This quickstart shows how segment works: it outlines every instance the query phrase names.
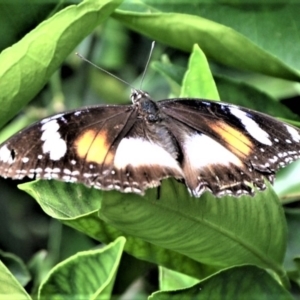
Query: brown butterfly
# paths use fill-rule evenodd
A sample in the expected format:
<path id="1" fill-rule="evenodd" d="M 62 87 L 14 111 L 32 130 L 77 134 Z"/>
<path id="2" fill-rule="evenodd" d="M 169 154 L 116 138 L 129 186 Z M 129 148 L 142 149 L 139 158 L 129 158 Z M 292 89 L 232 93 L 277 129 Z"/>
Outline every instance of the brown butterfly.
<path id="1" fill-rule="evenodd" d="M 148 188 L 159 186 L 163 178 L 172 177 L 184 182 L 191 194 L 198 198 L 206 189 L 218 196 L 229 194 L 237 196 L 244 194 L 254 194 L 255 188 L 261 190 L 265 189 L 265 178 L 272 182 L 277 169 L 299 158 L 300 150 L 300 133 L 298 129 L 259 112 L 229 104 L 197 99 L 173 99 L 154 102 L 147 93 L 140 90 L 133 90 L 131 96 L 133 105 L 101 105 L 79 109 L 55 115 L 40 121 L 16 134 L 0 146 L 0 176 L 6 178 L 21 179 L 25 177 L 33 178 L 54 179 L 69 182 L 75 182 L 105 190 L 116 190 L 141 194 Z"/>

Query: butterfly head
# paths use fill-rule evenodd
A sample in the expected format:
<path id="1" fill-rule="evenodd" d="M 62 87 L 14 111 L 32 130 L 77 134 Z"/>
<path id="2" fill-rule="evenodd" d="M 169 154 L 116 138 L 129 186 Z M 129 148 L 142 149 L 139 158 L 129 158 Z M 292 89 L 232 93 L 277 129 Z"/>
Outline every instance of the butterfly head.
<path id="1" fill-rule="evenodd" d="M 144 91 L 135 89 L 133 89 L 132 88 L 130 97 L 133 104 L 135 104 L 141 101 L 141 99 L 150 99 L 150 97 L 148 93 Z"/>
<path id="2" fill-rule="evenodd" d="M 138 108 L 139 114 L 139 118 L 143 119 L 148 123 L 154 123 L 160 120 L 160 116 L 159 109 L 156 102 L 152 100 L 147 92 L 140 90 L 132 89 L 131 94 L 131 99 L 134 105 Z"/>

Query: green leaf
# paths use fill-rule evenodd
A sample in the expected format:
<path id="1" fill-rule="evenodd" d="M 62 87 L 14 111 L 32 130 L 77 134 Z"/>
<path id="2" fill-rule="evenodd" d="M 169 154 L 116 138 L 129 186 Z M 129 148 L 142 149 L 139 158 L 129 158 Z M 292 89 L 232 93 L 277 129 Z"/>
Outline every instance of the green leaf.
<path id="1" fill-rule="evenodd" d="M 103 198 L 99 216 L 111 225 L 128 234 L 142 239 L 158 246 L 178 252 L 202 263 L 218 267 L 223 267 L 241 264 L 255 264 L 262 267 L 271 269 L 278 273 L 282 278 L 285 276 L 281 266 L 286 245 L 286 226 L 284 216 L 278 199 L 271 189 L 258 193 L 255 197 L 243 196 L 238 198 L 224 197 L 220 199 L 214 197 L 209 193 L 205 193 L 200 199 L 189 197 L 185 187 L 177 184 L 172 180 L 166 180 L 160 188 L 160 198 L 156 200 L 155 190 L 148 191 L 144 197 L 133 195 L 128 197 L 116 192 L 110 193 L 113 197 Z"/>
<path id="2" fill-rule="evenodd" d="M 125 236 L 127 240 L 125 247 L 125 251 L 138 258 L 161 265 L 198 278 L 203 278 L 218 270 L 214 267 L 199 263 L 185 256 L 168 249 L 161 248 L 139 238 L 127 234 L 123 231 L 119 230 L 99 219 L 97 211 L 101 205 L 101 200 L 104 196 L 109 199 L 114 196 L 109 192 L 103 192 L 80 185 L 65 183 L 54 181 L 43 181 L 41 180 L 19 185 L 19 188 L 25 191 L 37 200 L 46 213 L 53 217 L 101 242 L 108 243 L 120 236 Z M 130 197 L 130 195 L 120 194 L 124 197 Z"/>
<path id="3" fill-rule="evenodd" d="M 294 262 L 297 268 L 295 269 L 297 270 L 289 271 L 288 273 L 289 277 L 293 283 L 297 284 L 297 289 L 294 289 L 293 292 L 294 294 L 299 295 L 300 291 L 300 255 L 298 255 L 298 256 L 294 258 Z"/>
<path id="4" fill-rule="evenodd" d="M 171 92 L 172 96 L 178 97 L 180 93 L 181 87 L 181 83 L 186 70 L 185 68 L 181 67 L 178 66 L 171 63 L 166 55 L 163 55 L 162 60 L 163 61 L 155 61 L 151 63 L 151 67 L 158 73 L 161 74 L 168 83 L 171 89 Z"/>
<path id="5" fill-rule="evenodd" d="M 198 45 L 194 45 L 192 54 L 190 56 L 189 62 L 188 69 L 185 74 L 183 81 L 182 89 L 180 97 L 201 98 L 208 99 L 212 99 L 219 100 L 219 96 L 218 91 L 209 67 L 208 63 L 204 54 L 201 50 Z"/>
<path id="6" fill-rule="evenodd" d="M 116 274 L 125 243 L 125 239 L 121 236 L 119 239 L 102 249 L 80 252 L 64 261 L 53 268 L 49 275 L 40 286 L 39 293 L 39 299 L 95 299 L 109 299 L 110 297 Z"/>
<path id="7" fill-rule="evenodd" d="M 172 180 L 165 180 L 161 188 L 161 197 L 157 200 L 157 193 L 155 189 L 149 189 L 144 197 L 133 194 L 123 194 L 115 191 L 91 193 L 91 189 L 81 186 L 82 198 L 76 198 L 77 191 L 73 193 L 72 184 L 61 183 L 52 181 L 42 181 L 31 183 L 31 188 L 36 190 L 32 195 L 38 198 L 38 202 L 44 202 L 43 206 L 52 207 L 52 216 L 57 215 L 70 225 L 93 237 L 106 242 L 123 234 L 128 240 L 129 246 L 125 250 L 137 257 L 161 264 L 167 267 L 201 279 L 219 268 L 233 265 L 249 263 L 274 270 L 284 280 L 285 276 L 281 266 L 285 249 L 286 232 L 285 221 L 280 204 L 271 189 L 258 193 L 256 197 L 244 196 L 237 198 L 226 197 L 218 199 L 207 193 L 198 199 L 189 196 L 185 187 Z M 103 221 L 98 219 L 95 212 L 95 207 L 100 207 L 100 217 Z M 91 206 L 86 206 L 81 203 L 82 199 L 87 199 Z M 60 193 L 62 189 L 69 190 L 69 194 Z M 53 203 L 60 203 L 58 211 Z M 67 220 L 67 215 L 73 220 Z M 21 187 L 28 188 L 28 184 Z M 82 211 L 77 208 L 82 207 Z"/>
<path id="8" fill-rule="evenodd" d="M 210 299 L 219 300 L 244 299 L 270 299 L 291 300 L 294 298 L 287 291 L 273 279 L 268 272 L 254 266 L 241 266 L 224 270 L 213 276 L 202 281 L 189 289 L 164 292 L 155 292 L 149 299 L 153 300 L 176 299 Z"/>
<path id="9" fill-rule="evenodd" d="M 33 255 L 28 263 L 28 267 L 32 275 L 33 279 L 31 283 L 31 294 L 36 296 L 40 285 L 43 280 L 47 275 L 54 265 L 54 262 L 51 257 L 51 253 L 50 253 L 46 250 L 40 250 L 37 252 L 33 254 L 35 255 Z"/>
<path id="10" fill-rule="evenodd" d="M 46 213 L 55 218 L 64 219 L 73 218 L 98 211 L 100 207 L 100 201 L 102 197 L 102 192 L 96 189 L 84 187 L 83 185 L 77 184 L 71 184 L 59 182 L 53 180 L 47 181 L 39 180 L 23 184 L 18 186 L 20 189 L 25 191 L 35 199 L 36 199 Z"/>
<path id="11" fill-rule="evenodd" d="M 182 50 L 190 52 L 194 44 L 197 43 L 208 57 L 219 63 L 239 69 L 252 71 L 290 80 L 300 81 L 300 76 L 298 70 L 294 69 L 286 64 L 276 57 L 262 49 L 244 36 L 233 29 L 201 17 L 192 15 L 176 13 L 163 13 L 159 12 L 147 13 L 138 13 L 134 11 L 118 10 L 112 16 L 131 29 L 143 34 L 154 40 Z"/>
<path id="12" fill-rule="evenodd" d="M 0 35 L 1 33 L 0 48 L 2 50 L 11 45 L 17 41 L 19 37 L 23 36 L 27 32 L 33 28 L 51 14 L 55 8 L 56 4 L 54 0 L 50 1 L 36 0 L 34 2 L 26 0 L 24 1 L 1 1 L 0 6 Z M 17 16 L 19 17 L 12 17 Z"/>
<path id="13" fill-rule="evenodd" d="M 258 90 L 252 86 L 247 83 L 235 80 L 230 79 L 227 77 L 219 76 L 215 76 L 215 80 L 221 97 L 222 101 L 227 102 L 259 111 L 270 115 L 275 117 L 279 117 L 289 119 L 298 119 L 299 117 L 284 105 L 277 101 L 272 97 L 263 92 Z"/>
<path id="14" fill-rule="evenodd" d="M 103 22 L 120 3 L 122 0 L 100 0 L 90 1 L 86 0 L 78 5 L 72 5 L 61 11 L 42 23 L 17 43 L 3 51 L 0 56 L 0 88 L 1 92 L 0 101 L 1 110 L 0 115 L 0 127 L 15 115 L 23 106 L 29 102 L 46 83 L 54 72 L 80 41 L 90 33 L 95 27 Z"/>
<path id="15" fill-rule="evenodd" d="M 293 271 L 297 268 L 297 264 L 295 258 L 300 255 L 300 241 L 299 237 L 300 215 L 300 210 L 296 208 L 292 209 L 293 208 L 286 208 L 285 211 L 288 228 L 288 240 L 286 254 L 285 252 L 284 266 L 287 271 Z M 298 279 L 300 285 L 300 271 L 299 258 L 298 260 Z"/>
<path id="16" fill-rule="evenodd" d="M 199 280 L 181 273 L 161 267 L 159 269 L 159 278 L 160 290 L 170 290 L 181 289 L 193 286 L 194 285 L 199 282 Z"/>
<path id="17" fill-rule="evenodd" d="M 173 93 L 177 96 L 180 94 L 180 97 L 200 98 L 211 99 L 219 99 L 218 91 L 216 86 L 207 61 L 205 55 L 201 50 L 198 45 L 194 45 L 193 51 L 191 55 L 189 60 L 188 69 L 186 70 L 182 67 L 173 64 L 164 56 L 162 62 L 156 62 L 152 63 L 153 68 L 163 75 L 169 83 L 171 85 Z M 178 92 L 182 81 L 181 93 Z"/>
<path id="18" fill-rule="evenodd" d="M 21 300 L 25 299 L 26 300 L 31 299 L 31 298 L 16 279 L 10 272 L 2 262 L 1 260 L 0 263 L 0 291 L 1 299 L 16 299 Z"/>
<path id="19" fill-rule="evenodd" d="M 193 0 L 191 5 L 187 5 L 186 1 L 179 0 L 168 1 L 162 0 L 143 0 L 144 5 L 150 5 L 157 10 L 168 12 L 176 12 L 184 14 L 190 14 L 202 17 L 224 25 L 234 29 L 246 37 L 265 51 L 278 58 L 294 69 L 300 69 L 300 63 L 298 58 L 300 54 L 299 47 L 295 47 L 300 41 L 299 35 L 300 25 L 300 21 L 298 14 L 300 7 L 299 1 L 280 1 L 276 0 L 254 1 L 225 1 L 203 0 Z"/>
<path id="20" fill-rule="evenodd" d="M 283 169 L 278 172 L 274 186 L 274 189 L 283 203 L 287 203 L 299 200 L 300 192 L 299 180 L 300 168 L 300 162 L 298 161 L 297 161 Z"/>
<path id="21" fill-rule="evenodd" d="M 31 277 L 29 273 L 27 268 L 24 263 L 20 258 L 15 255 L 11 253 L 4 252 L 0 250 L 0 259 L 6 266 L 9 270 L 15 277 L 22 286 L 24 286 L 30 281 Z"/>

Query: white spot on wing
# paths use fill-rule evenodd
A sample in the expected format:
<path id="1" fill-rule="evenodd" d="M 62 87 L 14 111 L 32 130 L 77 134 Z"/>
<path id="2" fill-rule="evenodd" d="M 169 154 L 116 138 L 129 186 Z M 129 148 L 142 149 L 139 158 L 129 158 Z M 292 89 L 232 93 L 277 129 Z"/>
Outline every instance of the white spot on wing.
<path id="1" fill-rule="evenodd" d="M 23 163 L 27 163 L 29 160 L 29 158 L 27 157 L 23 157 L 22 160 Z"/>
<path id="2" fill-rule="evenodd" d="M 167 167 L 176 170 L 180 174 L 182 174 L 182 171 L 177 161 L 173 158 L 171 154 L 158 145 L 154 144 L 149 141 L 139 138 L 124 138 L 120 143 L 117 149 L 114 160 L 114 164 L 116 168 L 120 169 L 124 169 L 128 165 L 135 167 L 143 166 L 158 165 L 162 167 Z"/>
<path id="3" fill-rule="evenodd" d="M 298 131 L 294 128 L 290 126 L 285 124 L 287 130 L 291 136 L 294 141 L 296 142 L 300 142 L 300 136 Z"/>
<path id="4" fill-rule="evenodd" d="M 253 120 L 243 111 L 238 108 L 234 107 L 230 107 L 230 112 L 235 116 L 240 119 L 240 120 L 245 127 L 248 133 L 255 139 L 261 143 L 267 145 L 271 146 L 272 144 L 271 140 L 269 138 L 269 134 L 265 131 L 260 128 L 258 123 Z"/>
<path id="5" fill-rule="evenodd" d="M 51 123 L 49 122 L 57 119 L 63 116 L 64 116 L 63 112 L 62 114 L 58 114 L 51 117 L 46 118 L 41 121 L 42 125 L 43 124 Z"/>
<path id="6" fill-rule="evenodd" d="M 273 156 L 275 157 L 269 159 L 270 162 L 272 163 L 276 163 L 278 161 L 278 157 L 277 156 Z"/>
<path id="7" fill-rule="evenodd" d="M 67 175 L 71 174 L 71 170 L 65 168 L 63 171 L 65 175 L 66 173 Z"/>
<path id="8" fill-rule="evenodd" d="M 59 129 L 59 125 L 55 119 L 54 120 L 50 120 L 49 122 L 44 123 L 41 129 L 43 132 L 41 138 L 41 140 L 45 142 L 44 143 L 42 148 L 44 153 L 49 153 L 50 159 L 53 160 L 58 160 L 64 156 L 67 150 L 67 146 L 66 143 L 61 137 L 58 131 Z"/>
<path id="9" fill-rule="evenodd" d="M 239 166 L 243 166 L 241 160 L 231 152 L 223 146 L 206 135 L 196 134 L 188 137 L 185 143 L 185 151 L 190 165 L 194 168 L 200 168 L 205 167 L 209 165 L 220 164 L 227 166 L 231 163 Z"/>
<path id="10" fill-rule="evenodd" d="M 14 160 L 11 155 L 11 151 L 8 149 L 6 145 L 4 145 L 4 146 L 0 148 L 0 161 L 1 161 L 5 163 L 11 164 L 15 161 Z"/>

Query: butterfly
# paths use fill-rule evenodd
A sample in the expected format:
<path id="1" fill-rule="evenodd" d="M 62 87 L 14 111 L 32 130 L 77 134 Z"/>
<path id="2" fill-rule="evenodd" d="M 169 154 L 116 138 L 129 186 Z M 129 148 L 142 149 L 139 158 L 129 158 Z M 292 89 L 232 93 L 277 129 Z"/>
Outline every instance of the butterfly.
<path id="1" fill-rule="evenodd" d="M 230 195 L 254 194 L 256 190 L 266 189 L 265 179 L 273 183 L 276 170 L 299 158 L 300 154 L 300 130 L 259 112 L 226 103 L 195 99 L 170 99 L 154 102 L 145 91 L 133 89 L 131 95 L 132 104 L 123 106 L 119 105 L 101 105 L 79 109 L 54 115 L 44 119 L 21 131 L 0 145 L 0 176 L 6 178 L 21 179 L 25 177 L 33 178 L 52 179 L 83 184 L 104 190 L 117 190 L 123 192 L 131 192 L 143 195 L 146 189 L 159 186 L 164 178 L 173 177 L 184 183 L 192 196 L 200 197 L 204 191 L 209 191 L 217 196 Z"/>

